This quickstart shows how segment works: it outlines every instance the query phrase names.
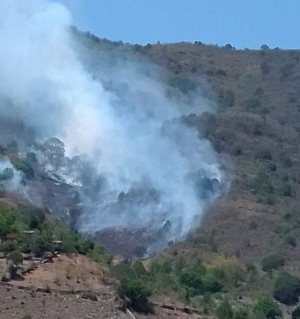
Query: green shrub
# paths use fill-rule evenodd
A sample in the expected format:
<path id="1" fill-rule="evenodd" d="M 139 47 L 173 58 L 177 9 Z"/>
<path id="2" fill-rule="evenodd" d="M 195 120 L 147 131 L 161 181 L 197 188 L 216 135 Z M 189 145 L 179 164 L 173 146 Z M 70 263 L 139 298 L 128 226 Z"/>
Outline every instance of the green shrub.
<path id="1" fill-rule="evenodd" d="M 47 235 L 40 232 L 35 232 L 31 238 L 29 238 L 29 243 L 30 251 L 38 257 L 42 257 L 45 252 L 51 251 L 53 250 L 53 246 L 52 241 L 51 239 L 47 237 Z"/>
<path id="2" fill-rule="evenodd" d="M 221 108 L 219 109 L 224 111 L 229 108 L 233 106 L 235 98 L 234 93 L 232 90 L 228 90 L 224 91 L 222 89 L 218 96 L 217 102 L 220 107 Z"/>
<path id="3" fill-rule="evenodd" d="M 288 235 L 284 238 L 284 242 L 289 245 L 293 247 L 296 247 L 297 245 L 297 241 L 295 237 L 290 235 Z"/>
<path id="4" fill-rule="evenodd" d="M 298 306 L 293 310 L 292 315 L 292 319 L 300 319 L 300 307 Z"/>
<path id="5" fill-rule="evenodd" d="M 263 195 L 267 195 L 272 194 L 274 189 L 272 183 L 270 182 L 268 174 L 263 170 L 259 170 L 256 175 L 252 180 L 250 183 L 250 187 L 251 187 L 253 193 L 256 194 Z"/>
<path id="6" fill-rule="evenodd" d="M 270 172 L 274 172 L 278 169 L 277 168 L 276 164 L 272 163 L 268 163 L 266 167 L 267 171 Z"/>
<path id="7" fill-rule="evenodd" d="M 5 235 L 6 235 L 11 232 L 11 228 L 12 226 L 15 222 L 16 218 L 16 214 L 14 209 L 8 206 L 4 205 L 3 205 L 1 206 L 0 207 L 0 236 L 5 237 Z"/>
<path id="8" fill-rule="evenodd" d="M 273 255 L 269 255 L 263 258 L 261 264 L 263 272 L 264 271 L 270 271 L 284 266 L 284 259 L 283 257 L 276 254 L 271 254 Z"/>
<path id="9" fill-rule="evenodd" d="M 208 272 L 202 278 L 203 284 L 203 288 L 205 292 L 211 293 L 215 293 L 220 292 L 223 287 L 223 286 L 219 281 L 213 274 Z"/>
<path id="10" fill-rule="evenodd" d="M 242 307 L 240 308 L 239 308 L 235 310 L 233 315 L 233 319 L 248 319 L 249 315 L 249 313 L 247 309 L 248 308 Z"/>
<path id="11" fill-rule="evenodd" d="M 27 160 L 23 159 L 16 159 L 11 161 L 16 170 L 22 171 L 27 179 L 32 179 L 34 175 L 34 171 L 30 164 Z"/>
<path id="12" fill-rule="evenodd" d="M 264 74 L 268 74 L 270 71 L 270 67 L 268 63 L 269 62 L 263 62 L 262 64 L 261 62 L 260 69 L 263 75 Z"/>
<path id="13" fill-rule="evenodd" d="M 185 270 L 180 276 L 180 283 L 186 287 L 190 292 L 190 295 L 193 296 L 203 294 L 205 291 L 205 287 L 200 275 L 199 274 L 199 273 L 193 270 Z"/>
<path id="14" fill-rule="evenodd" d="M 173 87 L 178 88 L 182 93 L 186 94 L 190 91 L 194 91 L 196 90 L 198 85 L 197 84 L 196 82 L 190 79 L 186 78 L 178 77 L 177 77 L 170 79 L 168 82 L 169 85 Z"/>
<path id="15" fill-rule="evenodd" d="M 45 221 L 46 216 L 42 209 L 35 207 L 22 207 L 20 213 L 22 221 L 28 225 L 29 229 L 37 229 L 41 227 L 41 226 Z"/>
<path id="16" fill-rule="evenodd" d="M 297 303 L 299 299 L 298 296 L 299 296 L 300 288 L 300 282 L 298 278 L 296 278 L 285 272 L 281 272 L 278 276 L 275 282 L 274 286 L 273 295 L 276 300 L 287 305 L 292 305 Z"/>
<path id="17" fill-rule="evenodd" d="M 282 184 L 279 188 L 279 191 L 280 195 L 290 197 L 292 196 L 292 189 L 290 184 L 286 183 Z"/>
<path id="18" fill-rule="evenodd" d="M 138 312 L 146 313 L 153 312 L 152 306 L 149 301 L 149 297 L 150 297 L 152 293 L 150 289 L 139 279 L 123 279 L 120 284 L 118 288 L 118 293 L 120 297 L 126 302 L 126 306 Z"/>
<path id="19" fill-rule="evenodd" d="M 233 318 L 233 311 L 231 306 L 227 299 L 225 299 L 219 306 L 216 311 L 216 314 L 219 319 L 229 319 Z"/>
<path id="20" fill-rule="evenodd" d="M 18 265 L 18 264 L 22 264 L 23 262 L 23 258 L 22 254 L 19 250 L 15 250 L 13 251 L 12 251 L 8 254 L 6 258 L 11 261 L 15 264 Z"/>
<path id="21" fill-rule="evenodd" d="M 120 280 L 127 278 L 128 279 L 137 279 L 137 277 L 134 271 L 130 262 L 126 260 L 110 267 L 110 273 L 115 277 Z"/>
<path id="22" fill-rule="evenodd" d="M 249 262 L 245 264 L 245 265 L 247 272 L 248 273 L 252 273 L 250 272 L 255 273 L 257 272 L 257 270 L 255 264 L 253 262 Z"/>
<path id="23" fill-rule="evenodd" d="M 14 175 L 13 169 L 11 168 L 5 168 L 1 174 L 0 172 L 0 181 L 12 179 Z"/>
<path id="24" fill-rule="evenodd" d="M 4 241 L 0 246 L 0 251 L 8 253 L 13 251 L 17 249 L 17 244 L 16 242 L 11 240 L 6 240 L 8 241 Z"/>
<path id="25" fill-rule="evenodd" d="M 262 313 L 264 314 L 266 319 L 275 319 L 282 314 L 281 313 L 281 312 L 278 304 L 273 300 L 267 297 L 260 297 L 254 306 L 253 311 L 256 314 Z"/>

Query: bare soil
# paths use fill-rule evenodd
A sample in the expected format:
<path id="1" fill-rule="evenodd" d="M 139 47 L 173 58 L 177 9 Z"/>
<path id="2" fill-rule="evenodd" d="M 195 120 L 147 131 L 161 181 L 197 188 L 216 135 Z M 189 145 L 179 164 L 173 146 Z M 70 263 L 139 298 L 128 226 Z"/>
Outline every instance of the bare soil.
<path id="1" fill-rule="evenodd" d="M 184 305 L 167 300 L 155 300 L 154 314 L 148 315 L 144 315 L 133 313 L 125 312 L 120 309 L 120 301 L 115 292 L 114 283 L 106 277 L 104 270 L 100 268 L 99 264 L 89 260 L 83 256 L 74 256 L 70 257 L 63 255 L 53 259 L 53 261 L 38 265 L 36 269 L 24 275 L 20 278 L 7 283 L 0 283 L 0 290 L 1 301 L 0 306 L 0 319 L 18 318 L 22 319 L 26 314 L 30 315 L 32 319 L 40 319 L 44 318 L 51 319 L 96 319 L 107 318 L 116 319 L 129 318 L 133 319 L 132 315 L 136 318 L 173 318 L 184 319 L 201 318 L 196 314 L 189 314 L 184 311 Z M 92 292 L 96 294 L 98 300 L 94 301 L 82 298 L 84 291 Z M 5 259 L 0 260 L 4 268 Z M 25 268 L 29 262 L 24 262 Z"/>

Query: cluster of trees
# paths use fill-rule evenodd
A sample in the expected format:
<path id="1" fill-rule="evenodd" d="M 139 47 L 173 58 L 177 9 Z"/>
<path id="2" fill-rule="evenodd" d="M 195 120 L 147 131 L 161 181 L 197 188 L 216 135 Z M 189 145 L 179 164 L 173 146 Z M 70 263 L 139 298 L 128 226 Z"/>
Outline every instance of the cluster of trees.
<path id="1" fill-rule="evenodd" d="M 169 257 L 152 261 L 149 270 L 145 268 L 142 262 L 138 261 L 133 263 L 126 261 L 110 267 L 110 273 L 120 281 L 118 292 L 126 303 L 126 306 L 137 311 L 146 312 L 152 312 L 152 307 L 148 299 L 152 293 L 161 294 L 172 292 L 176 294 L 186 302 L 190 302 L 196 298 L 211 295 L 215 295 L 231 288 L 240 286 L 246 278 L 246 272 L 240 264 L 233 258 L 228 258 L 222 257 L 218 258 L 209 266 L 204 266 L 202 262 L 198 259 L 188 263 L 182 258 L 169 256 Z"/>
<path id="2" fill-rule="evenodd" d="M 37 257 L 43 257 L 44 254 L 55 250 L 66 254 L 77 253 L 86 255 L 97 262 L 110 263 L 113 257 L 108 255 L 101 246 L 83 238 L 78 233 L 70 231 L 66 226 L 52 216 L 47 215 L 43 210 L 33 207 L 29 207 L 21 206 L 16 208 L 2 203 L 0 206 L 0 237 L 2 241 L 0 247 L 0 251 L 5 253 L 7 260 L 11 260 L 14 264 L 18 265 L 22 264 L 23 260 L 22 253 L 29 253 L 33 254 Z M 59 246 L 56 242 L 60 242 Z"/>

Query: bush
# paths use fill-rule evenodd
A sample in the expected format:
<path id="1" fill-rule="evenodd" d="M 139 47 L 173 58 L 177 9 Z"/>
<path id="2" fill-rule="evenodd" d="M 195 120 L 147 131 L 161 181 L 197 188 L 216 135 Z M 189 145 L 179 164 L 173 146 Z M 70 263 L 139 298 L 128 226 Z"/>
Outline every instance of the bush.
<path id="1" fill-rule="evenodd" d="M 269 48 L 270 47 L 266 44 L 262 44 L 260 48 L 262 50 L 268 50 Z"/>
<path id="2" fill-rule="evenodd" d="M 46 216 L 44 212 L 40 209 L 35 207 L 23 207 L 21 210 L 21 217 L 22 221 L 28 225 L 29 229 L 37 229 L 41 227 L 41 226 L 45 221 Z"/>
<path id="3" fill-rule="evenodd" d="M 248 227 L 249 230 L 256 230 L 258 225 L 256 221 L 255 220 L 251 220 L 253 221 L 249 222 Z"/>
<path id="4" fill-rule="evenodd" d="M 18 265 L 23 263 L 23 258 L 22 254 L 19 250 L 15 250 L 11 252 L 7 255 L 7 260 L 11 260 L 15 265 Z"/>
<path id="5" fill-rule="evenodd" d="M 270 67 L 268 63 L 267 62 L 263 62 L 262 64 L 261 62 L 260 69 L 263 75 L 264 74 L 268 74 L 270 71 Z"/>
<path id="6" fill-rule="evenodd" d="M 266 319 L 275 319 L 282 314 L 281 313 L 281 312 L 278 304 L 273 300 L 267 297 L 260 297 L 257 301 L 255 305 L 254 304 L 253 312 L 257 314 L 262 313 L 264 314 Z"/>
<path id="7" fill-rule="evenodd" d="M 299 299 L 298 296 L 299 296 L 300 288 L 300 282 L 298 278 L 296 278 L 285 272 L 281 272 L 278 276 L 275 282 L 274 287 L 273 295 L 276 300 L 287 305 L 292 305 L 297 303 Z"/>
<path id="8" fill-rule="evenodd" d="M 38 232 L 37 232 L 28 240 L 30 241 L 29 244 L 30 249 L 33 254 L 38 257 L 42 257 L 45 252 L 48 252 L 53 250 L 53 245 L 50 239 L 45 234 Z"/>
<path id="9" fill-rule="evenodd" d="M 219 281 L 225 286 L 230 287 L 234 286 L 235 287 L 239 286 L 243 282 L 245 281 L 246 277 L 246 273 L 244 268 L 236 258 L 223 256 L 218 256 L 212 261 L 212 265 L 207 270 L 207 272 L 214 274 Z"/>
<path id="10" fill-rule="evenodd" d="M 279 189 L 279 191 L 280 195 L 289 197 L 292 196 L 292 189 L 290 185 L 291 184 L 286 183 L 282 185 L 281 185 Z"/>
<path id="11" fill-rule="evenodd" d="M 274 172 L 278 169 L 277 168 L 276 164 L 272 163 L 268 163 L 266 167 L 268 173 L 269 172 Z"/>
<path id="12" fill-rule="evenodd" d="M 251 98 L 253 99 L 249 99 L 244 102 L 244 107 L 247 112 L 257 113 L 259 108 L 260 108 L 261 104 L 260 100 L 259 99 Z"/>
<path id="13" fill-rule="evenodd" d="M 150 289 L 139 279 L 122 279 L 120 285 L 118 288 L 118 293 L 120 297 L 126 302 L 126 306 L 138 312 L 146 313 L 153 312 L 152 306 L 149 302 L 149 298 L 152 293 Z"/>
<path id="14" fill-rule="evenodd" d="M 284 266 L 284 258 L 281 256 L 274 254 L 264 257 L 261 263 L 262 269 L 264 271 L 270 271 Z"/>
<path id="15" fill-rule="evenodd" d="M 269 195 L 272 194 L 274 189 L 272 183 L 270 182 L 268 174 L 266 174 L 264 170 L 259 170 L 256 175 L 250 183 L 250 187 L 251 187 L 253 193 L 256 194 L 263 196 Z"/>
<path id="16" fill-rule="evenodd" d="M 0 172 L 0 181 L 8 180 L 13 178 L 14 174 L 13 169 L 11 168 L 5 168 L 1 174 Z"/>
<path id="17" fill-rule="evenodd" d="M 216 71 L 216 75 L 219 76 L 226 76 L 227 74 L 223 69 L 219 69 Z"/>
<path id="18" fill-rule="evenodd" d="M 8 253 L 13 251 L 17 249 L 17 243 L 15 241 L 7 240 L 8 241 L 4 241 L 0 246 L 0 251 Z"/>
<path id="19" fill-rule="evenodd" d="M 199 295 L 204 293 L 205 291 L 204 283 L 203 282 L 198 272 L 194 270 L 185 270 L 180 276 L 180 283 L 185 286 L 188 290 L 191 296 Z"/>
<path id="20" fill-rule="evenodd" d="M 295 64 L 291 63 L 288 63 L 284 65 L 280 68 L 280 71 L 281 79 L 285 78 L 291 75 L 292 73 L 293 67 L 294 69 Z"/>
<path id="21" fill-rule="evenodd" d="M 258 149 L 255 154 L 255 159 L 258 160 L 270 160 L 271 162 L 272 158 L 272 155 L 270 150 L 266 149 Z"/>
<path id="22" fill-rule="evenodd" d="M 284 242 L 289 245 L 293 247 L 296 247 L 297 246 L 297 242 L 295 237 L 290 235 L 288 235 L 284 238 Z"/>
<path id="23" fill-rule="evenodd" d="M 178 88 L 182 93 L 186 94 L 190 91 L 195 91 L 197 88 L 197 83 L 194 81 L 187 78 L 177 77 L 175 78 L 173 78 L 168 81 L 168 84 L 173 87 Z"/>
<path id="24" fill-rule="evenodd" d="M 225 299 L 216 310 L 216 314 L 219 319 L 229 319 L 233 318 L 233 313 L 232 308 L 230 304 L 227 299 Z"/>
<path id="25" fill-rule="evenodd" d="M 0 236 L 4 237 L 9 233 L 11 232 L 11 228 L 14 223 L 15 223 L 16 217 L 15 211 L 11 207 L 2 205 L 4 206 L 0 206 Z"/>
<path id="26" fill-rule="evenodd" d="M 210 293 L 215 293 L 220 292 L 223 287 L 223 286 L 219 281 L 213 274 L 208 272 L 202 278 L 204 291 Z"/>
<path id="27" fill-rule="evenodd" d="M 229 50 L 233 50 L 235 48 L 230 44 L 229 43 L 225 45 L 225 48 Z"/>
<path id="28" fill-rule="evenodd" d="M 232 107 L 234 104 L 234 102 L 235 98 L 234 93 L 232 90 L 228 90 L 224 91 L 223 90 L 219 93 L 218 98 L 218 100 L 217 101 L 219 105 L 221 110 L 225 110 L 228 108 Z"/>
<path id="29" fill-rule="evenodd" d="M 13 160 L 12 163 L 16 170 L 22 171 L 27 179 L 32 179 L 34 175 L 34 171 L 30 164 L 27 160 L 21 159 L 15 159 L 17 160 Z"/>
<path id="30" fill-rule="evenodd" d="M 292 313 L 292 319 L 300 319 L 300 307 L 299 306 L 295 308 Z"/>
<path id="31" fill-rule="evenodd" d="M 248 311 L 245 307 L 241 307 L 234 311 L 233 318 L 234 319 L 248 319 L 249 315 Z"/>
<path id="32" fill-rule="evenodd" d="M 262 87 L 258 87 L 255 91 L 254 94 L 258 96 L 262 95 L 264 92 L 263 88 Z"/>
<path id="33" fill-rule="evenodd" d="M 32 316 L 28 314 L 26 314 L 21 318 L 24 319 L 32 319 Z"/>

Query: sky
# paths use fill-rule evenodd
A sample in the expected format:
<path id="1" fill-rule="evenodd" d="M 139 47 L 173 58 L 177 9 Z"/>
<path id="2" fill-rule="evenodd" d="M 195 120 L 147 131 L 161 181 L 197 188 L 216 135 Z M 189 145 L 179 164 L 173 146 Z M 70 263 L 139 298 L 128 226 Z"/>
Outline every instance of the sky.
<path id="1" fill-rule="evenodd" d="M 300 48 L 300 0 L 60 0 L 68 7 L 73 14 L 74 23 L 79 29 L 93 33 L 100 37 L 112 40 L 143 44 L 160 42 L 165 43 L 185 41 L 189 42 L 200 41 L 207 44 L 225 45 L 229 43 L 239 49 L 248 48 L 258 49 L 263 43 L 272 48 Z"/>

